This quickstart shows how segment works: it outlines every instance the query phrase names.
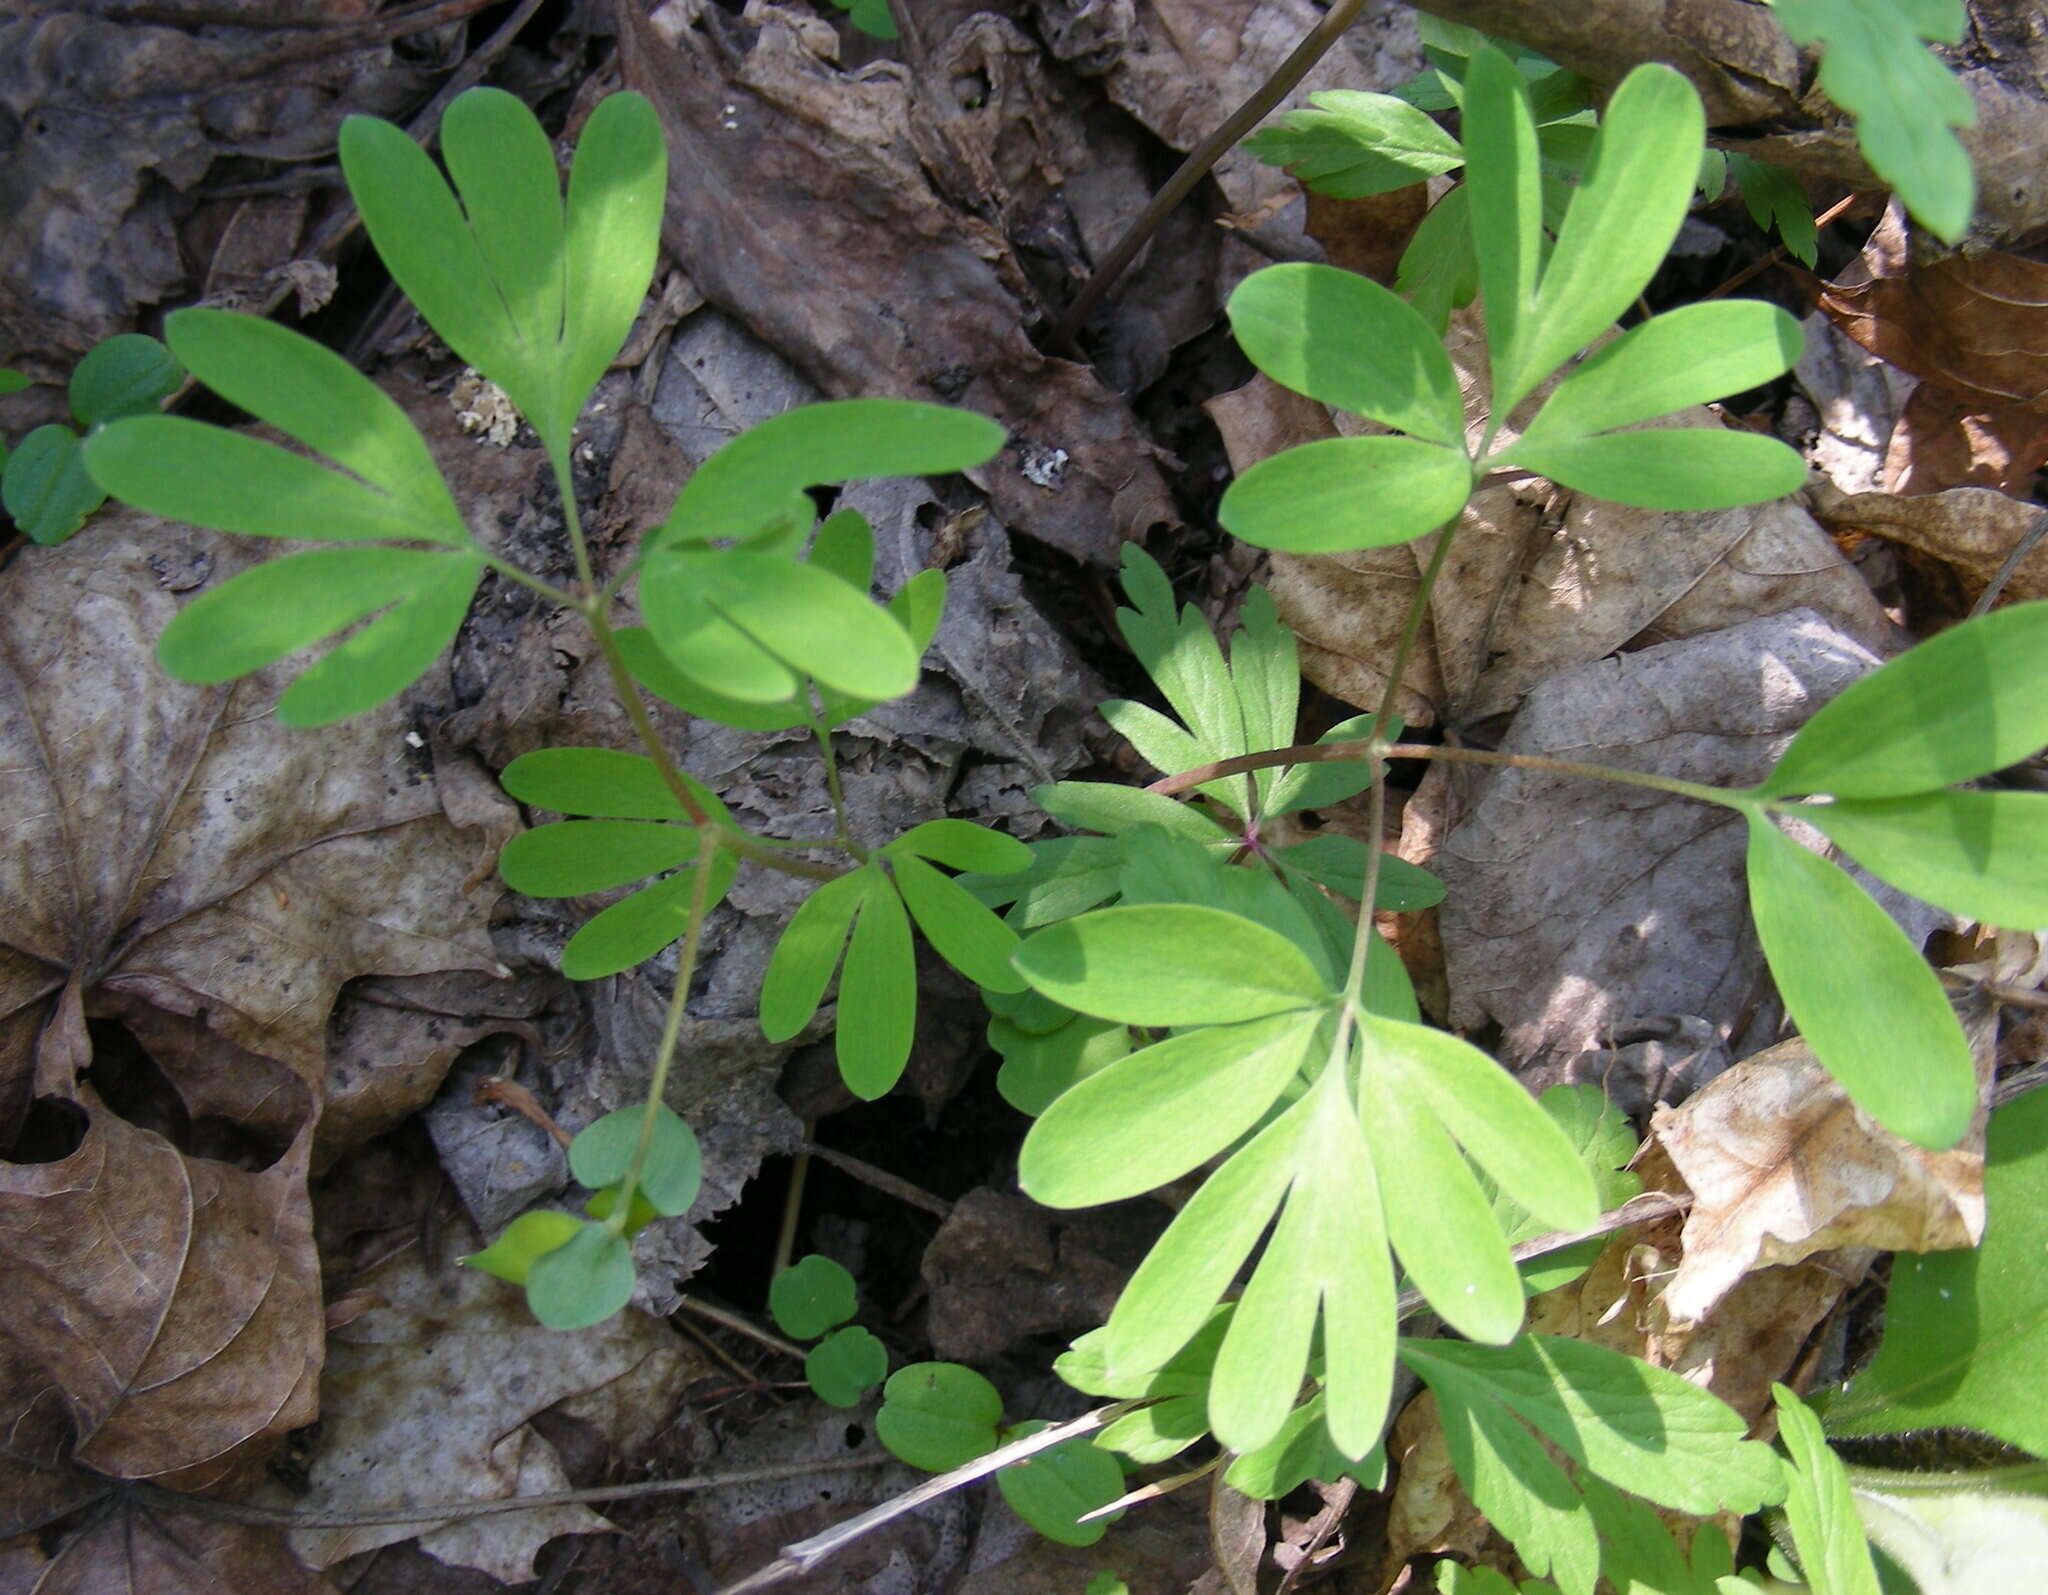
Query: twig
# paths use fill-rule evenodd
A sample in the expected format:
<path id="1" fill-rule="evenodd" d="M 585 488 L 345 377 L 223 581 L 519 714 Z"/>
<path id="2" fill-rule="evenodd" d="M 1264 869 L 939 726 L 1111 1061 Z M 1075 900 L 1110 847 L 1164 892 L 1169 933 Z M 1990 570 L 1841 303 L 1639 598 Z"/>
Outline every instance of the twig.
<path id="1" fill-rule="evenodd" d="M 1098 266 L 1054 330 L 1053 343 L 1079 359 L 1077 335 L 1086 320 L 1156 230 L 1219 161 L 1290 93 L 1356 19 L 1364 0 L 1335 0 L 1326 14 L 1273 74 L 1208 136 L 1197 145 Z"/>
<path id="2" fill-rule="evenodd" d="M 1764 271 L 1784 260 L 1787 252 L 1782 242 L 1765 255 L 1733 275 L 1716 288 L 1702 297 L 1701 302 L 1718 299 L 1727 295 Z M 1860 197 L 1860 193 L 1852 192 L 1814 218 L 1816 232 L 1832 223 Z"/>
<path id="3" fill-rule="evenodd" d="M 942 1219 L 950 1217 L 954 1205 L 897 1176 L 855 1157 L 817 1144 L 807 1139 L 802 1145 L 802 1151 L 897 1199 L 931 1213 Z"/>
<path id="4" fill-rule="evenodd" d="M 739 1313 L 684 1295 L 678 1301 L 682 1310 L 745 1336 L 780 1354 L 802 1363 L 807 1354 L 801 1347 L 759 1326 Z"/>
<path id="5" fill-rule="evenodd" d="M 2036 517 L 2032 527 L 2021 536 L 1985 589 L 1972 606 L 1967 618 L 1974 619 L 1986 614 L 2024 561 L 2048 534 L 2048 510 Z"/>
<path id="6" fill-rule="evenodd" d="M 1283 1578 L 1276 1595 L 1292 1595 L 1305 1571 L 1311 1567 L 1315 1558 L 1332 1536 L 1355 1497 L 1359 1487 L 1357 1479 L 1347 1476 L 1339 1481 L 1314 1522 L 1311 1538 L 1302 1553 L 1300 1560 Z"/>

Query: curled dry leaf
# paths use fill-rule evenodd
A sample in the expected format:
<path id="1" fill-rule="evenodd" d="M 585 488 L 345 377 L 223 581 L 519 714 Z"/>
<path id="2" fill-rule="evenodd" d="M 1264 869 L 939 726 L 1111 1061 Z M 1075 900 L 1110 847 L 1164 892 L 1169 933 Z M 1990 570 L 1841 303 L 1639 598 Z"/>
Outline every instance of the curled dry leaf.
<path id="1" fill-rule="evenodd" d="M 323 1327 L 304 1181 L 324 1091 L 326 1028 L 338 989 L 357 975 L 497 970 L 483 923 L 496 891 L 462 891 L 475 851 L 441 814 L 428 760 L 405 739 L 410 722 L 395 705 L 315 737 L 280 729 L 271 713 L 281 675 L 267 672 L 232 688 L 193 689 L 163 678 L 153 659 L 155 641 L 184 595 L 251 563 L 251 548 L 126 513 L 108 513 L 61 549 L 25 551 L 0 580 L 0 798 L 14 842 L 0 861 L 10 919 L 0 951 L 0 1136 L 18 1161 L 0 1164 L 0 1260 L 13 1284 L 0 1297 L 0 1328 L 19 1350 L 16 1386 L 0 1392 L 4 1412 L 36 1397 L 62 1404 L 80 1460 L 107 1474 L 194 1488 L 221 1484 L 315 1412 Z"/>
<path id="2" fill-rule="evenodd" d="M 1683 1231 L 1684 1255 L 1661 1300 L 1673 1326 L 1693 1324 L 1706 1317 L 1746 1273 L 1844 1246 L 1923 1252 L 1975 1245 L 1983 1229 L 1983 1112 L 1959 1146 L 1935 1154 L 1876 1127 L 1813 1057 L 1803 1042 L 1795 1038 L 1745 1060 L 1676 1110 L 1659 1111 L 1651 1131 L 1695 1199 Z"/>
<path id="3" fill-rule="evenodd" d="M 663 1323 L 631 1309 L 595 1328 L 566 1336 L 537 1326 L 520 1294 L 477 1272 L 450 1266 L 430 1275 L 413 1250 L 360 1278 L 359 1289 L 376 1292 L 382 1302 L 334 1331 L 324 1387 L 327 1410 L 310 1460 L 308 1492 L 291 1496 L 271 1486 L 269 1504 L 311 1514 L 362 1514 L 447 1500 L 489 1500 L 569 1489 L 559 1457 L 528 1420 L 557 1405 L 598 1426 L 615 1454 L 629 1453 L 666 1425 L 684 1386 L 714 1370 Z M 480 1516 L 441 1525 L 370 1523 L 356 1528 L 294 1530 L 292 1546 L 307 1564 L 324 1569 L 354 1554 L 418 1536 L 423 1548 L 444 1562 L 479 1569 L 508 1584 L 534 1579 L 533 1554 L 554 1535 L 609 1531 L 606 1519 L 580 1505 Z"/>
<path id="4" fill-rule="evenodd" d="M 1824 481 L 1809 489 L 1808 499 L 1817 517 L 1831 529 L 1867 531 L 1934 556 L 1964 573 L 1974 594 L 1990 583 L 2027 538 L 2036 537 L 2045 514 L 2040 506 L 2002 491 L 1965 486 L 1911 496 L 1881 492 L 1843 493 Z M 2048 597 L 2048 538 L 2024 553 L 2003 586 L 2004 597 L 2015 601 Z"/>
<path id="5" fill-rule="evenodd" d="M 1897 634 L 1862 579 L 1809 514 L 1791 500 L 1710 513 L 1654 511 L 1576 497 L 1533 477 L 1483 484 L 1461 514 L 1456 544 L 1432 594 L 1429 615 L 1404 681 L 1401 713 L 1410 723 L 1463 725 L 1513 710 L 1539 680 L 1628 646 L 1700 636 L 1757 616 L 1810 608 L 1873 653 L 1889 653 Z M 1271 585 L 1281 618 L 1301 636 L 1304 675 L 1335 697 L 1374 708 L 1433 537 L 1392 547 L 1326 556 L 1271 555 Z M 1385 429 L 1313 403 L 1261 378 L 1208 404 L 1237 471 L 1290 446 L 1336 435 L 1372 435 Z M 1483 326 L 1472 311 L 1453 316 L 1446 343 L 1473 423 L 1487 407 Z M 1715 426 L 1713 413 L 1698 408 L 1658 421 L 1659 426 Z"/>
<path id="6" fill-rule="evenodd" d="M 1883 485 L 1889 491 L 1925 493 L 1963 484 L 2026 492 L 2048 449 L 2048 265 L 2014 253 L 1994 250 L 1915 261 L 1902 210 L 1895 200 L 1854 266 L 1820 293 L 1819 307 L 1861 346 L 1921 380 L 1892 438 Z"/>

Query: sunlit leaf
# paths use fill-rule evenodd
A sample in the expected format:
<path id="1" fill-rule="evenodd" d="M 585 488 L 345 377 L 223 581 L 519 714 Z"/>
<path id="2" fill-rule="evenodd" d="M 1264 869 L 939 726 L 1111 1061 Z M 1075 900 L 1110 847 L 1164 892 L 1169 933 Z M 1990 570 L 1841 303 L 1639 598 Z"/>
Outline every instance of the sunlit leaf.
<path id="1" fill-rule="evenodd" d="M 1880 1584 L 1858 1516 L 1846 1469 L 1825 1440 L 1821 1424 L 1792 1391 L 1777 1383 L 1772 1389 L 1778 1411 L 1780 1435 L 1790 1454 L 1784 1508 L 1800 1568 L 1813 1595 L 1879 1595 Z"/>
<path id="2" fill-rule="evenodd" d="M 1489 46 L 1474 51 L 1464 77 L 1464 106 L 1461 129 L 1469 164 L 1464 186 L 1478 281 L 1485 300 L 1495 413 L 1506 414 L 1536 382 L 1525 374 L 1535 365 L 1529 355 L 1543 239 L 1538 143 L 1525 81 L 1506 56 Z"/>
<path id="3" fill-rule="evenodd" d="M 1043 929 L 1027 939 L 1016 955 L 1017 966 L 1036 990 L 1077 1011 L 1126 1023 L 1169 1025 L 1232 1023 L 1321 1005 L 1330 995 L 1325 981 L 1295 944 L 1274 931 L 1233 914 L 1208 907 L 1166 904 L 1112 908 Z"/>
<path id="4" fill-rule="evenodd" d="M 1408 437 L 1341 437 L 1306 443 L 1260 462 L 1238 476 L 1218 504 L 1218 520 L 1234 535 L 1257 546 L 1294 553 L 1325 553 L 1393 545 L 1435 530 L 1456 516 L 1471 492 L 1471 467 L 1463 452 Z"/>
<path id="5" fill-rule="evenodd" d="M 1464 155 L 1458 143 L 1415 105 L 1392 95 L 1333 90 L 1310 94 L 1311 109 L 1296 109 L 1245 141 L 1244 149 L 1266 163 L 1283 167 L 1298 181 L 1317 192 L 1338 198 L 1360 198 L 1404 187 L 1463 165 Z"/>
<path id="6" fill-rule="evenodd" d="M 957 970 L 978 985 L 994 991 L 1020 991 L 1025 985 L 1010 963 L 1019 942 L 1018 934 L 965 890 L 914 855 L 904 854 L 895 859 L 893 874 L 902 899 L 927 941 Z"/>
<path id="7" fill-rule="evenodd" d="M 916 968 L 909 919 L 893 882 L 872 863 L 856 873 L 863 881 L 861 904 L 846 953 L 839 994 L 835 1048 L 842 1079 L 856 1096 L 872 1101 L 888 1093 L 902 1074 L 914 1039 L 917 1003 Z"/>
<path id="8" fill-rule="evenodd" d="M 1501 456 L 1579 492 L 1623 504 L 1656 509 L 1709 510 L 1763 502 L 1797 491 L 1807 480 L 1807 467 L 1797 452 L 1775 439 L 1733 429 L 1700 427 L 1635 430 L 1586 437 L 1519 440 Z"/>
<path id="9" fill-rule="evenodd" d="M 1075 1014 L 1067 1023 L 1045 1033 L 1031 1034 L 1002 1018 L 992 1019 L 988 1032 L 989 1044 L 1004 1058 L 995 1083 L 1004 1101 L 1026 1115 L 1036 1116 L 1072 1086 L 1132 1051 L 1128 1027 Z"/>
<path id="10" fill-rule="evenodd" d="M 517 1285 L 526 1285 L 533 1262 L 566 1243 L 585 1228 L 584 1224 L 572 1214 L 550 1209 L 537 1209 L 518 1216 L 487 1248 L 460 1259 L 463 1264 Z"/>
<path id="11" fill-rule="evenodd" d="M 995 874 L 1009 874 L 1030 868 L 1033 856 L 1028 845 L 1012 837 L 965 820 L 947 818 L 924 822 L 910 829 L 881 849 L 889 855 L 916 855 L 959 870 Z"/>
<path id="12" fill-rule="evenodd" d="M 1840 869 L 1789 839 L 1762 813 L 1750 814 L 1747 866 L 1751 911 L 1769 964 L 1788 1011 L 1815 1054 L 1861 1108 L 1886 1129 L 1931 1150 L 1952 1146 L 1963 1135 L 1976 1109 L 1977 1092 L 1970 1050 L 1937 976 L 1888 915 Z"/>
<path id="13" fill-rule="evenodd" d="M 999 1490 L 1018 1515 L 1047 1538 L 1067 1546 L 1088 1546 L 1101 1539 L 1111 1524 L 1123 1515 L 1120 1509 L 1084 1523 L 1079 1520 L 1124 1494 L 1123 1471 L 1113 1456 L 1099 1448 L 1090 1437 L 1079 1436 L 999 1470 L 996 1477 Z M 1009 1438 L 1020 1439 L 1049 1426 L 1043 1419 L 1019 1425 Z"/>
<path id="14" fill-rule="evenodd" d="M 1200 809 L 1188 803 L 1137 787 L 1112 783 L 1062 781 L 1033 789 L 1032 799 L 1044 811 L 1072 828 L 1118 835 L 1138 825 L 1155 825 L 1172 833 L 1198 842 L 1224 842 L 1232 835 Z"/>
<path id="15" fill-rule="evenodd" d="M 1943 791 L 1893 799 L 1849 800 L 1800 807 L 1797 813 L 1872 873 L 1925 901 L 1966 917 L 2006 928 L 2048 929 L 2048 794 L 2012 791 Z"/>
<path id="16" fill-rule="evenodd" d="M 618 629 L 614 636 L 629 673 L 639 685 L 674 706 L 700 718 L 744 730 L 777 730 L 804 724 L 809 715 L 792 676 L 790 694 L 779 701 L 757 702 L 736 698 L 708 687 L 682 672 L 661 649 L 645 626 Z"/>

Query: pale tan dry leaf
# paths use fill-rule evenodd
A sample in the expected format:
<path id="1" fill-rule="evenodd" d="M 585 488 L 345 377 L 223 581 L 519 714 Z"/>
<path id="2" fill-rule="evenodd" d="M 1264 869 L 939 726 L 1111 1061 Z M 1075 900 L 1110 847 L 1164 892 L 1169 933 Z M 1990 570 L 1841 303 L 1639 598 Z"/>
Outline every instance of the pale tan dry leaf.
<path id="1" fill-rule="evenodd" d="M 1989 488 L 1964 486 L 1910 496 L 1885 492 L 1845 494 L 1824 481 L 1809 489 L 1808 498 L 1816 516 L 1831 529 L 1866 531 L 1932 555 L 1963 572 L 1973 592 L 1980 592 L 1997 574 L 2023 538 L 2033 533 L 2045 514 L 2040 506 Z M 2004 586 L 2005 596 L 2013 601 L 2048 597 L 2048 539 L 2023 557 Z"/>
<path id="2" fill-rule="evenodd" d="M 1446 1554 L 1471 1565 L 1491 1547 L 1506 1549 L 1462 1487 L 1449 1454 L 1434 1394 L 1425 1389 L 1405 1407 L 1388 1434 L 1387 1453 L 1397 1469 L 1396 1485 L 1388 1509 L 1385 1556 L 1380 1564 L 1377 1589 L 1389 1590 L 1413 1556 L 1424 1553 Z"/>
<path id="3" fill-rule="evenodd" d="M 518 1289 L 469 1269 L 452 1266 L 430 1275 L 412 1250 L 361 1277 L 357 1286 L 384 1299 L 334 1331 L 322 1389 L 324 1413 L 304 1495 L 267 1490 L 266 1503 L 322 1514 L 371 1513 L 383 1507 L 543 1493 L 570 1487 L 559 1458 L 527 1420 L 560 1403 L 579 1402 L 578 1416 L 603 1421 L 617 1452 L 628 1452 L 666 1423 L 685 1385 L 714 1370 L 664 1323 L 630 1309 L 594 1329 L 567 1336 L 538 1326 Z M 574 1505 L 489 1515 L 445 1525 L 383 1524 L 293 1532 L 292 1546 L 307 1564 L 325 1569 L 351 1555 L 414 1537 L 435 1557 L 515 1584 L 535 1577 L 532 1554 L 556 1534 L 608 1532 L 605 1518 Z"/>
<path id="4" fill-rule="evenodd" d="M 1861 1111 L 1797 1038 L 1746 1059 L 1677 1109 L 1658 1111 L 1651 1130 L 1695 1199 L 1683 1231 L 1684 1255 L 1660 1302 L 1674 1328 L 1700 1323 L 1747 1273 L 1845 1246 L 1921 1251 L 1973 1246 L 1982 1235 L 1983 1111 L 1962 1143 L 1947 1152 L 1927 1152 L 1881 1129 Z"/>

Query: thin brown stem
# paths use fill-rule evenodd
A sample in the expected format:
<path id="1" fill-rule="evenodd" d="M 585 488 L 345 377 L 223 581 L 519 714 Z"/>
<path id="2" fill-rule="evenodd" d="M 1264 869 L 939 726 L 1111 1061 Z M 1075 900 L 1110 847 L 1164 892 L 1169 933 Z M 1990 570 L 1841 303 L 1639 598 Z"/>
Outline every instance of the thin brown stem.
<path id="1" fill-rule="evenodd" d="M 1358 16 L 1364 0 L 1336 0 L 1322 19 L 1302 40 L 1276 71 L 1212 132 L 1198 144 L 1097 267 L 1054 331 L 1054 344 L 1078 358 L 1077 334 L 1087 319 L 1157 229 L 1220 160 L 1295 88 Z"/>

